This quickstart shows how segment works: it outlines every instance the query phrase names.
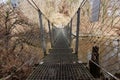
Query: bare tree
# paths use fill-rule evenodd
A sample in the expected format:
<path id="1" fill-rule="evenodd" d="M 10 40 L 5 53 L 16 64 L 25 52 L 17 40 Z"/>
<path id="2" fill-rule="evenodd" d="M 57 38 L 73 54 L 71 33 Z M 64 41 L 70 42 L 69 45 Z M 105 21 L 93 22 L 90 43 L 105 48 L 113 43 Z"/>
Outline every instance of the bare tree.
<path id="1" fill-rule="evenodd" d="M 32 64 L 36 63 L 39 58 L 40 60 L 39 54 L 36 54 L 41 51 L 40 50 L 36 51 L 35 50 L 41 47 L 37 44 L 39 44 L 39 40 L 40 36 L 39 37 L 39 32 L 35 30 L 40 30 L 35 27 L 35 26 L 39 26 L 30 22 L 29 21 L 19 9 L 13 9 L 8 5 L 3 5 L 1 6 L 0 7 L 0 78 L 5 77 L 2 79 L 7 79 L 11 77 L 21 70 L 21 69 L 26 66 L 27 67 L 27 69 L 30 69 L 29 65 L 30 65 L 32 66 Z M 27 73 L 26 71 L 25 74 Z M 24 74 L 23 75 L 24 77 Z"/>

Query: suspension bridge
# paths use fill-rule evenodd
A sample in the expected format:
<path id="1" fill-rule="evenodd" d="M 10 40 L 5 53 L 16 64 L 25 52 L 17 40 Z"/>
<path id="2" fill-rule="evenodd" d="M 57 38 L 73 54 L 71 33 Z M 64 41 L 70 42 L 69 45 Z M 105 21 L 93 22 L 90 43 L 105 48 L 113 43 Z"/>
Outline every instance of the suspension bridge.
<path id="1" fill-rule="evenodd" d="M 119 78 L 119 74 L 116 77 L 116 73 L 120 73 L 120 38 L 120 27 L 119 29 L 120 22 L 119 24 L 120 20 L 116 15 L 116 4 L 112 4 L 112 8 L 109 9 L 115 9 L 115 10 L 110 13 L 107 9 L 109 3 L 105 0 L 104 0 L 100 2 L 100 0 L 80 0 L 82 1 L 75 13 L 70 19 L 68 23 L 69 24 L 63 25 L 62 22 L 67 21 L 67 18 L 63 16 L 65 20 L 62 19 L 62 21 L 60 25 L 58 25 L 54 24 L 52 20 L 57 18 L 53 15 L 52 14 L 52 19 L 49 19 L 50 17 L 46 16 L 46 13 L 43 14 L 44 10 L 43 12 L 38 3 L 37 5 L 37 0 L 36 1 L 32 0 L 24 0 L 28 2 L 24 4 L 30 4 L 29 8 L 30 7 L 32 8 L 30 14 L 32 10 L 36 10 L 34 14 L 38 13 L 37 18 L 39 19 L 37 23 L 39 22 L 39 26 L 38 24 L 32 25 L 33 24 L 28 24 L 28 27 L 32 26 L 28 32 L 26 27 L 22 29 L 22 27 L 14 28 L 17 34 L 18 35 L 13 36 L 14 39 L 17 39 L 13 47 L 13 49 L 9 46 L 13 45 L 11 44 L 12 40 L 8 40 L 12 32 L 14 33 L 13 26 L 17 26 L 18 25 L 13 23 L 11 29 L 8 26 L 9 21 L 12 21 L 7 16 L 11 16 L 10 15 L 6 15 L 5 21 L 6 20 L 5 26 L 6 30 L 5 34 L 1 33 L 1 41 L 4 36 L 3 35 L 5 35 L 5 44 L 1 42 L 2 43 L 1 44 L 5 46 L 6 52 L 7 53 L 9 53 L 9 49 L 17 52 L 14 56 L 14 57 L 19 58 L 21 55 L 20 59 L 23 63 L 19 68 L 12 71 L 7 77 L 1 79 L 3 80 L 7 80 L 11 78 L 11 80 L 16 79 L 17 79 L 15 75 L 20 70 L 27 64 L 31 67 L 31 65 L 33 70 L 28 77 L 28 74 L 26 80 L 107 80 L 107 78 L 111 78 L 115 80 L 120 80 Z M 10 14 L 15 11 L 13 15 L 17 13 L 17 15 L 22 14 L 25 18 L 30 16 L 31 15 L 25 14 L 24 10 L 21 9 L 21 13 L 17 12 L 18 8 L 18 0 L 15 3 L 14 0 L 13 1 L 11 5 L 14 7 L 5 13 Z M 66 10 L 64 11 L 65 6 L 62 6 L 63 11 L 61 10 L 60 10 L 59 14 L 66 14 L 70 17 L 72 13 L 67 12 Z M 29 53 L 31 58 L 32 59 L 25 59 L 24 57 L 25 55 L 28 57 L 29 55 L 22 54 L 20 54 L 24 52 L 25 53 Z M 28 18 L 23 21 L 19 21 L 25 24 L 29 23 Z M 16 48 L 17 44 L 20 49 L 19 53 Z M 33 59 L 37 59 L 35 58 L 39 58 L 40 60 L 35 60 L 36 62 L 35 63 Z M 89 56 L 90 58 L 88 63 L 87 65 L 87 60 Z M 92 8 L 88 8 L 88 3 L 91 7 Z M 40 59 L 42 53 L 43 57 L 42 59 Z M 89 50 L 91 55 L 89 55 L 88 56 Z M 47 32 L 45 28 L 49 29 L 48 30 Z M 21 26 L 21 23 L 17 24 Z M 25 9 L 26 8 L 22 6 L 22 8 L 24 8 Z M 5 29 L 1 29 L 1 31 L 4 30 Z M 48 43 L 49 45 L 50 43 L 49 48 L 48 47 Z M 28 49 L 29 50 L 24 50 L 24 49 Z M 59 24 L 59 20 L 58 18 L 58 22 Z M 16 38 L 16 36 L 20 37 Z M 34 57 L 37 56 L 38 54 L 38 57 Z M 34 70 L 33 68 L 35 65 Z M 3 49 L 2 46 L 1 49 Z M 87 8 L 82 8 L 85 7 Z M 10 11 L 13 10 L 12 12 Z M 73 12 L 75 11 L 74 9 Z M 25 44 L 26 46 L 23 45 Z M 23 61 L 26 60 L 28 61 Z M 35 64 L 38 63 L 37 65 Z"/>
<path id="2" fill-rule="evenodd" d="M 71 20 L 67 26 L 60 26 L 63 28 L 58 28 L 56 27 L 46 18 L 48 22 L 49 31 L 49 35 L 51 46 L 47 54 L 46 47 L 45 36 L 44 32 L 43 21 L 43 16 L 45 17 L 37 6 L 33 0 L 32 3 L 28 0 L 31 5 L 38 11 L 39 17 L 40 28 L 41 44 L 44 56 L 44 57 L 39 63 L 39 64 L 32 73 L 28 76 L 27 80 L 96 80 L 92 74 L 90 72 L 84 63 L 80 63 L 78 59 L 79 38 L 80 18 L 81 7 L 83 6 L 86 1 L 84 3 L 84 0 L 81 6 L 80 6 L 75 14 L 77 17 L 76 31 L 75 36 L 76 41 L 75 42 L 75 49 L 71 48 L 73 35 L 72 32 L 72 17 Z M 98 62 L 91 61 L 94 65 L 103 70 L 109 75 L 113 77 L 114 79 L 119 80 L 119 79 L 110 73 L 108 72 L 97 63 Z M 98 51 L 98 48 L 95 48 L 93 52 L 96 51 L 94 52 Z M 97 20 L 97 16 L 95 17 L 94 15 L 95 19 L 92 21 Z M 97 15 L 99 12 L 98 10 Z M 99 6 L 98 7 L 99 9 Z"/>
<path id="3" fill-rule="evenodd" d="M 29 76 L 27 80 L 37 80 L 35 79 L 40 80 L 94 80 L 93 76 L 90 73 L 82 63 L 78 63 L 77 57 L 75 53 L 72 53 L 73 50 L 70 48 L 68 39 L 65 37 L 67 37 L 64 32 L 64 29 L 57 29 L 57 34 L 56 32 L 55 39 L 57 39 L 54 43 L 53 48 L 49 50 L 49 55 L 46 56 L 42 61 L 43 63 L 38 66 L 33 73 L 32 72 L 30 76 Z"/>
<path id="4" fill-rule="evenodd" d="M 78 63 L 78 50 L 79 34 L 80 12 L 80 8 L 78 9 L 77 16 L 77 23 L 76 40 L 76 44 L 75 53 L 73 53 L 73 49 L 71 48 L 72 34 L 72 25 L 72 21 L 70 21 L 71 23 L 70 23 L 66 26 L 61 26 L 64 28 L 58 28 L 52 25 L 51 27 L 50 23 L 51 24 L 49 20 L 48 21 L 49 30 L 51 45 L 51 50 L 50 48 L 48 54 L 47 54 L 45 45 L 46 45 L 45 41 L 45 37 L 43 25 L 42 18 L 42 14 L 40 10 L 35 3 L 33 2 L 35 4 L 34 6 L 37 11 L 38 11 L 40 24 L 41 37 L 41 41 L 42 47 L 44 54 L 45 57 L 42 59 L 40 63 L 37 67 L 30 75 L 27 79 L 28 80 L 94 80 L 94 78 L 88 70 L 83 63 Z M 32 4 L 31 2 L 28 3 Z"/>

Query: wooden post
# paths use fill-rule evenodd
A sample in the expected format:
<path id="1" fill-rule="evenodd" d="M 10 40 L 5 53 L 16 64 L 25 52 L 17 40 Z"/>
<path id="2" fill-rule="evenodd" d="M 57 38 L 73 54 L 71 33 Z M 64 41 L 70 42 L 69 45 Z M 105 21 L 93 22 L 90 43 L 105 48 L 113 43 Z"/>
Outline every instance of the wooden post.
<path id="1" fill-rule="evenodd" d="M 91 60 L 95 62 L 94 63 L 90 61 L 89 64 L 90 69 L 90 73 L 96 78 L 100 78 L 100 69 L 96 64 L 100 65 L 99 64 L 99 47 L 97 46 L 93 46 L 92 51 L 92 53 Z"/>

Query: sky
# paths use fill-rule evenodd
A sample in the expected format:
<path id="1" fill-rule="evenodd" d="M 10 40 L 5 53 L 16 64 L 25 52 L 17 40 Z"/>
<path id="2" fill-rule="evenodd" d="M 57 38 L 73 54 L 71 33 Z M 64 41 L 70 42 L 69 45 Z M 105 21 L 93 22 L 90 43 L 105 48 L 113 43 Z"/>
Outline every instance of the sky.
<path id="1" fill-rule="evenodd" d="M 0 3 L 6 3 L 8 0 L 0 0 Z M 10 0 L 13 4 L 14 3 L 18 1 L 19 0 Z"/>
<path id="2" fill-rule="evenodd" d="M 9 0 L 0 0 L 0 3 L 5 3 Z"/>

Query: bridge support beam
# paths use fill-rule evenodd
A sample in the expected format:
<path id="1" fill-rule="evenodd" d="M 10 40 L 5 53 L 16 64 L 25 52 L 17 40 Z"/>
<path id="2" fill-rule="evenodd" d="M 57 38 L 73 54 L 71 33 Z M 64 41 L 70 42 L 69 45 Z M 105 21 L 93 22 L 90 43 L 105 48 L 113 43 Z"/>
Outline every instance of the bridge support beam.
<path id="1" fill-rule="evenodd" d="M 44 56 L 48 55 L 46 53 L 46 47 L 45 38 L 44 34 L 45 36 L 44 32 L 44 28 L 42 22 L 42 14 L 40 10 L 38 10 L 39 19 L 40 27 L 40 34 L 41 44 L 44 54 Z"/>
<path id="2" fill-rule="evenodd" d="M 78 58 L 78 52 L 79 40 L 79 33 L 80 21 L 80 7 L 77 12 L 77 21 L 76 34 L 76 42 L 75 49 L 75 53 L 77 56 Z"/>

